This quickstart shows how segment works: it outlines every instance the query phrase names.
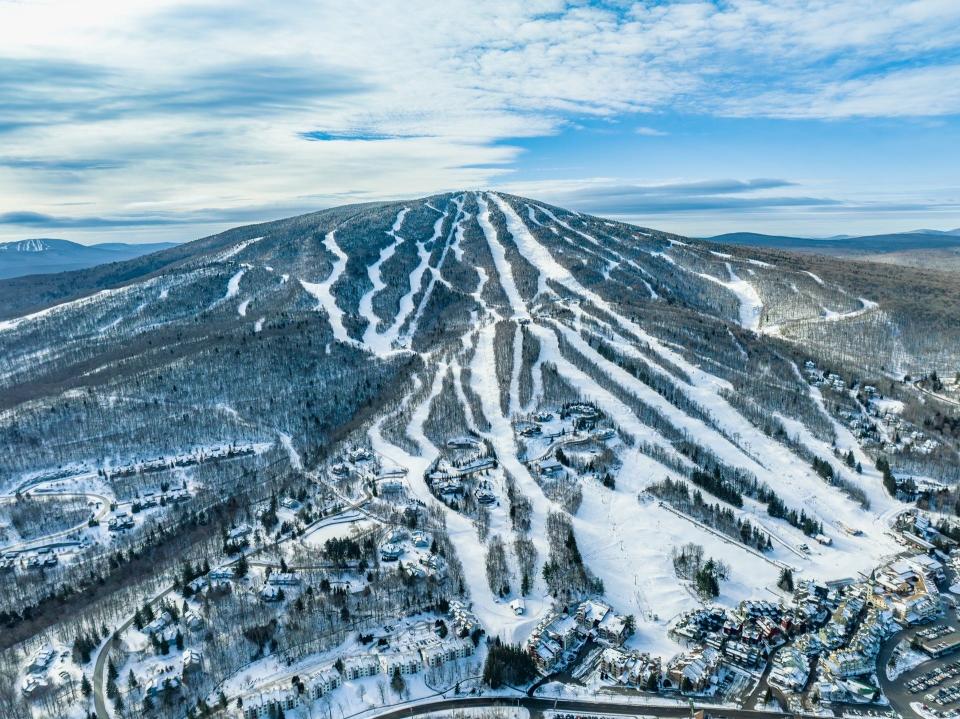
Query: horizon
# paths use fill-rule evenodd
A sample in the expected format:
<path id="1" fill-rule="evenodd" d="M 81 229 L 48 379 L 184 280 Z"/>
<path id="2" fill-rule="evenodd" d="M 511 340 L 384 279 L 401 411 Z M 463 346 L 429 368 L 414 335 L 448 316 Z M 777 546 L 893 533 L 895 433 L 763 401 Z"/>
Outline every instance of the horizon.
<path id="1" fill-rule="evenodd" d="M 339 4 L 187 2 L 183 1 L 73 4 L 54 0 L 45 4 L 0 4 L 0 242 L 47 236 L 81 242 L 184 242 L 233 227 L 348 203 L 424 196 L 463 187 L 489 187 L 591 214 L 694 237 L 744 232 L 811 238 L 899 233 L 924 228 L 960 228 L 960 189 L 954 175 L 960 148 L 960 5 L 936 1 L 824 4 L 800 8 L 789 2 L 566 3 L 555 0 L 447 5 L 444 13 L 392 4 L 343 10 Z"/>

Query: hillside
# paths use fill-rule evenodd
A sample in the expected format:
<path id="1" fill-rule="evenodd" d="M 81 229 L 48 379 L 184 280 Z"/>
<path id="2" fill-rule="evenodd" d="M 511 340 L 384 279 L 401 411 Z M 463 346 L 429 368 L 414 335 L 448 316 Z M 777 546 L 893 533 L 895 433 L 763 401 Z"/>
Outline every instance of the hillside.
<path id="1" fill-rule="evenodd" d="M 817 239 L 798 237 L 769 235 L 745 232 L 729 233 L 708 238 L 711 242 L 835 256 L 903 266 L 944 270 L 960 270 L 960 231 L 917 230 L 913 232 Z"/>
<path id="2" fill-rule="evenodd" d="M 147 243 L 143 244 L 105 243 L 85 245 L 65 240 L 41 238 L 0 243 L 0 279 L 4 279 L 36 274 L 59 273 L 91 267 L 107 263 L 120 262 L 173 247 L 175 243 Z"/>
<path id="3" fill-rule="evenodd" d="M 729 609 L 778 585 L 785 570 L 821 582 L 867 574 L 900 549 L 889 533 L 891 520 L 908 506 L 876 462 L 885 456 L 897 475 L 934 483 L 958 481 L 958 425 L 948 420 L 950 389 L 904 381 L 903 375 L 960 370 L 960 339 L 951 287 L 938 275 L 911 270 L 891 279 L 875 265 L 700 241 L 576 213 L 504 193 L 459 192 L 414 200 L 347 206 L 234 230 L 135 259 L 60 276 L 0 281 L 0 487 L 8 504 L 83 498 L 89 505 L 67 505 L 53 531 L 71 541 L 57 567 L 40 573 L 18 568 L 0 576 L 0 608 L 7 625 L 4 646 L 13 647 L 59 624 L 64 601 L 93 626 L 121 624 L 138 604 L 178 577 L 173 588 L 217 630 L 202 646 L 210 672 L 190 688 L 192 701 L 251 662 L 264 662 L 263 675 L 290 680 L 271 655 L 299 662 L 325 650 L 357 653 L 355 634 L 459 600 L 469 602 L 478 628 L 509 643 L 526 643 L 557 607 L 593 598 L 632 618 L 630 647 L 667 658 L 677 653 L 673 622 L 708 598 Z M 202 563 L 234 563 L 245 550 L 258 554 L 224 599 L 197 601 L 184 587 Z M 29 555 L 45 537 L 27 534 L 21 514 L 10 514 L 4 547 Z M 684 568 L 685 556 L 699 552 L 725 569 L 714 578 Z M 145 671 L 132 654 L 106 647 L 121 667 Z M 925 313 L 904 302 L 908 292 L 924 291 Z M 325 520 L 340 517 L 353 529 L 340 535 Z M 119 644 L 148 641 L 132 629 Z M 247 691 L 238 675 L 229 696 Z"/>

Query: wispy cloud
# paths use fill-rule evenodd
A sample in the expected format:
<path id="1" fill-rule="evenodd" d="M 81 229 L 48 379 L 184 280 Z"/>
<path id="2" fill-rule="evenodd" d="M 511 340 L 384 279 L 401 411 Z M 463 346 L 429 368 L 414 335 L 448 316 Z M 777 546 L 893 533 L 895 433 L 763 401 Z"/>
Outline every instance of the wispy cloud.
<path id="1" fill-rule="evenodd" d="M 960 4 L 946 0 L 850 0 L 846 2 L 624 2 L 568 3 L 558 0 L 377 4 L 308 3 L 241 0 L 227 4 L 181 0 L 126 2 L 0 3 L 0 211 L 17 212 L 26 207 L 55 220 L 64 201 L 92 202 L 99 218 L 139 217 L 174 210 L 188 213 L 210 207 L 281 207 L 303 192 L 337 198 L 345 187 L 357 189 L 370 199 L 502 182 L 532 152 L 520 150 L 520 138 L 548 138 L 589 119 L 617 124 L 647 151 L 685 138 L 662 118 L 667 112 L 716 117 L 813 119 L 937 117 L 960 115 Z M 813 207 L 831 206 L 829 195 L 787 184 L 764 187 L 749 184 L 725 188 L 635 188 L 592 198 L 597 206 L 751 208 L 763 203 Z M 621 178 L 638 176 L 625 158 Z M 751 172 L 736 167 L 699 176 Z M 650 178 L 670 171 L 653 166 Z"/>

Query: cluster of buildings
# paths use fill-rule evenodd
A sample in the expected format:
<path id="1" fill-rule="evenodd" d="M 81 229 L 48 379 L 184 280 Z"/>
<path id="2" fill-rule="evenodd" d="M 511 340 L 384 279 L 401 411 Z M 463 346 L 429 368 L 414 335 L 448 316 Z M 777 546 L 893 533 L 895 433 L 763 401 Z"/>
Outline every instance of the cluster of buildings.
<path id="1" fill-rule="evenodd" d="M 897 559 L 876 570 L 871 578 L 862 581 L 844 580 L 825 584 L 811 581 L 799 582 L 789 602 L 743 601 L 733 611 L 717 607 L 699 609 L 683 615 L 672 629 L 673 635 L 695 648 L 672 660 L 663 673 L 662 686 L 692 693 L 708 693 L 723 680 L 726 671 L 747 671 L 756 674 L 769 662 L 768 684 L 790 703 L 802 696 L 822 702 L 867 703 L 877 700 L 876 663 L 882 642 L 901 627 L 925 623 L 940 615 L 941 605 L 937 582 L 944 578 L 942 562 L 928 555 L 920 554 Z M 960 646 L 960 637 L 941 637 L 930 634 L 927 651 L 934 657 Z"/>
<path id="2" fill-rule="evenodd" d="M 325 665 L 301 680 L 302 688 L 288 684 L 273 687 L 243 696 L 236 715 L 245 719 L 258 719 L 277 715 L 278 708 L 286 711 L 329 694 L 344 682 L 379 675 L 392 676 L 397 673 L 404 675 L 414 674 L 471 656 L 475 648 L 471 639 L 452 636 L 440 639 L 428 625 L 421 625 L 402 635 L 399 641 L 380 651 L 358 654 Z"/>
<path id="3" fill-rule="evenodd" d="M 120 532 L 134 527 L 135 522 L 132 516 L 126 512 L 118 511 L 113 514 L 108 520 L 107 525 L 108 530 L 112 532 Z"/>
<path id="4" fill-rule="evenodd" d="M 446 562 L 442 557 L 430 551 L 433 538 L 429 533 L 422 531 L 408 532 L 402 529 L 395 529 L 388 534 L 383 544 L 380 545 L 379 552 L 381 561 L 386 563 L 397 562 L 405 558 L 403 569 L 411 576 L 418 578 L 434 577 L 441 578 L 446 574 Z"/>
<path id="5" fill-rule="evenodd" d="M 631 620 L 616 613 L 609 605 L 594 599 L 589 599 L 579 604 L 571 611 L 554 612 L 547 615 L 537 624 L 526 643 L 526 650 L 540 671 L 546 674 L 563 663 L 565 654 L 578 650 L 588 636 L 610 646 L 620 646 L 632 631 Z"/>

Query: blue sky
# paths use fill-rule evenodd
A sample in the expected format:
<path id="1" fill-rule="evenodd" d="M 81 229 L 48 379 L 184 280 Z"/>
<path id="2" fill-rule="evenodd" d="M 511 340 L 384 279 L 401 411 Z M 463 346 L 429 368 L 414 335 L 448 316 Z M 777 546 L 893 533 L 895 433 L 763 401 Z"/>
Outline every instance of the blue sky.
<path id="1" fill-rule="evenodd" d="M 0 0 L 0 240 L 51 235 L 85 242 L 188 240 L 232 226 L 355 201 L 409 197 L 464 188 L 499 188 L 568 207 L 696 236 L 739 230 L 817 236 L 960 226 L 960 3 L 945 0 L 648 2 L 563 2 L 551 0 L 468 2 L 183 2 L 176 0 L 74 3 L 52 0 L 25 3 Z"/>

